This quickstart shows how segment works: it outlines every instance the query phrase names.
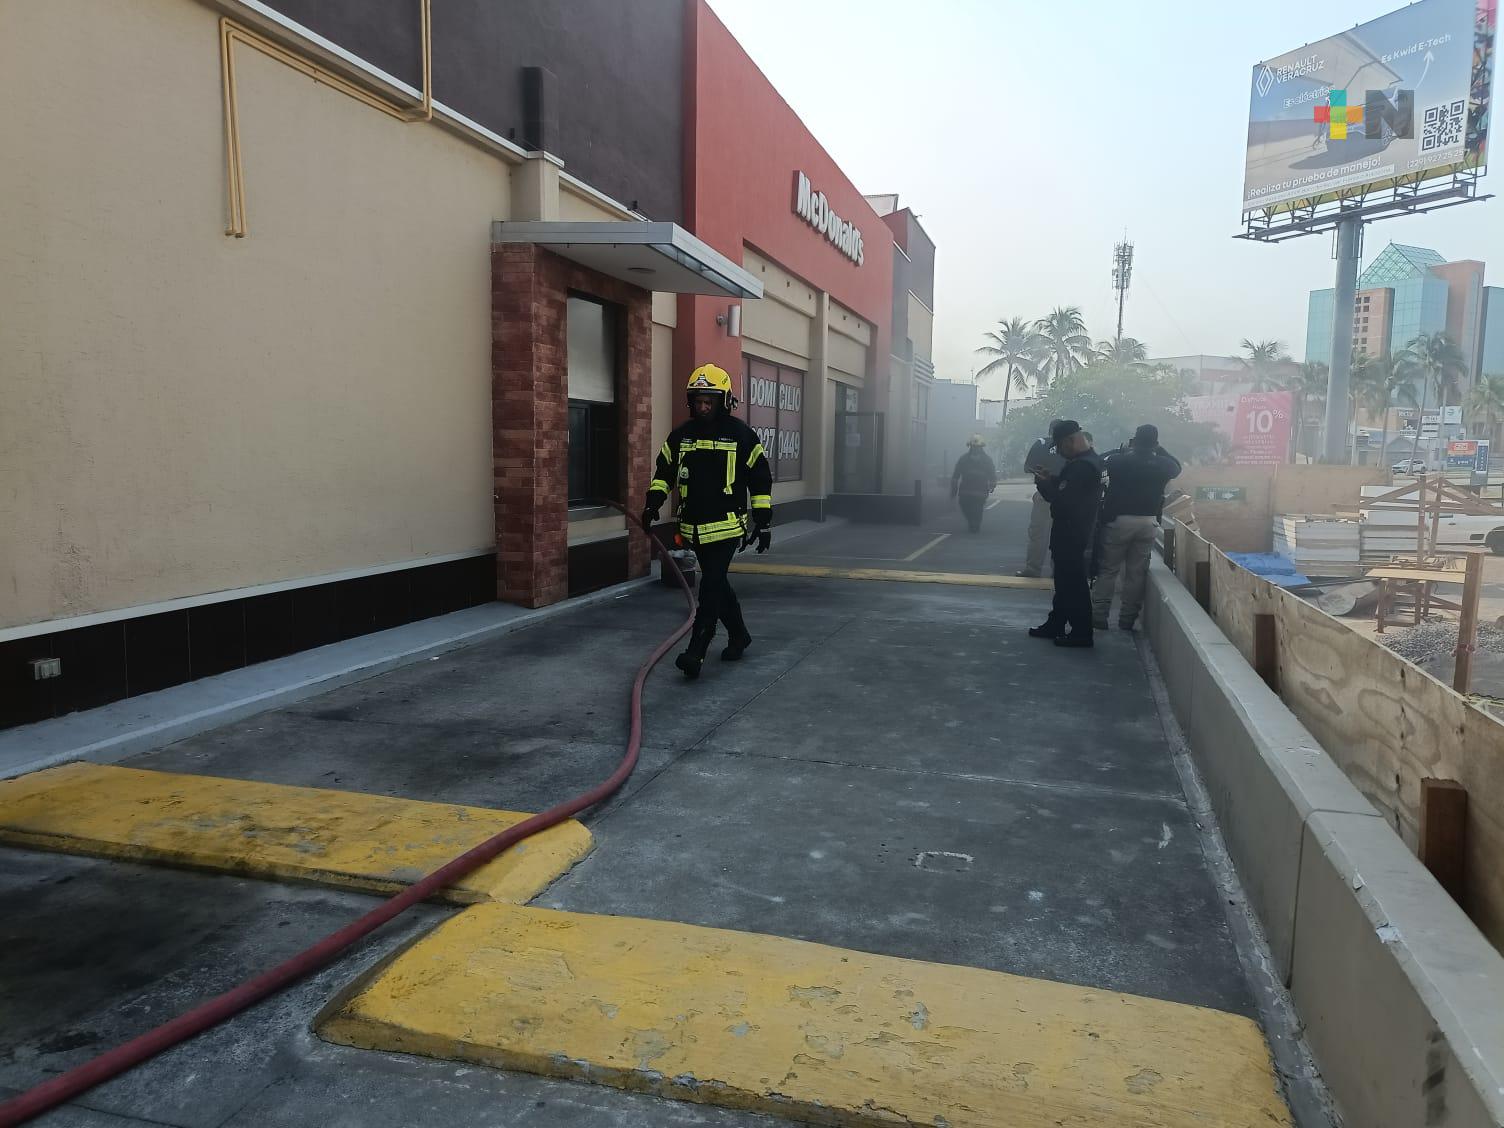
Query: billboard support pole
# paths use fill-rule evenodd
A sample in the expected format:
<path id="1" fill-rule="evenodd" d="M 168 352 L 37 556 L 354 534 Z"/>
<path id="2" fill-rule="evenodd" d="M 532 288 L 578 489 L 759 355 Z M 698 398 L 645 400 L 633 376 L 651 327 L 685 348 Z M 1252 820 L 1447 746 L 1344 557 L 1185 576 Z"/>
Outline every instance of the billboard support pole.
<path id="1" fill-rule="evenodd" d="M 1341 217 L 1336 226 L 1336 271 L 1331 349 L 1325 418 L 1323 460 L 1330 464 L 1348 462 L 1348 414 L 1353 331 L 1363 220 L 1359 215 Z"/>

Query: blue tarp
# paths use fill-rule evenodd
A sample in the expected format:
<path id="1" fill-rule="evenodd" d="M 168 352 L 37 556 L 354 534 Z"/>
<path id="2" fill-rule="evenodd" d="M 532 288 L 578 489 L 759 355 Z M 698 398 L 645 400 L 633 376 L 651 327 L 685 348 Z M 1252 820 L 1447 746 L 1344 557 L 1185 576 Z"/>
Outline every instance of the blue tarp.
<path id="1" fill-rule="evenodd" d="M 1288 557 L 1278 553 L 1234 553 L 1225 554 L 1237 564 L 1281 587 L 1296 588 L 1309 585 L 1311 581 L 1297 570 L 1293 562 Z"/>

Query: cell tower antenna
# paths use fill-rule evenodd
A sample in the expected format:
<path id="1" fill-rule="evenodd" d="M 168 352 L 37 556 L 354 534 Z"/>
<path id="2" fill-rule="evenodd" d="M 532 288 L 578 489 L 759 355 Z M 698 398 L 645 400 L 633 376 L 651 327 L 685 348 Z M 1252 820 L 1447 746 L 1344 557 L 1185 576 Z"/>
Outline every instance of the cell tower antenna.
<path id="1" fill-rule="evenodd" d="M 1118 296 L 1117 330 L 1115 344 L 1120 347 L 1123 334 L 1123 319 L 1126 294 L 1130 286 L 1134 253 L 1134 245 L 1125 239 L 1115 245 L 1113 257 L 1112 284 Z"/>

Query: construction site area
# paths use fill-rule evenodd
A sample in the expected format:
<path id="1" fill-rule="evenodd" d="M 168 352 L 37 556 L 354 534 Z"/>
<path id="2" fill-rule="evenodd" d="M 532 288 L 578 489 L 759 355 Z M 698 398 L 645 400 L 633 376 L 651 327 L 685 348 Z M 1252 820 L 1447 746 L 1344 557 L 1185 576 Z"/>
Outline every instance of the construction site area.
<path id="1" fill-rule="evenodd" d="M 1301 597 L 1358 632 L 1371 636 L 1487 709 L 1504 707 L 1504 510 L 1497 485 L 1476 485 L 1469 474 L 1402 476 L 1357 467 L 1285 466 L 1266 468 L 1195 467 L 1168 510 L 1250 572 Z"/>

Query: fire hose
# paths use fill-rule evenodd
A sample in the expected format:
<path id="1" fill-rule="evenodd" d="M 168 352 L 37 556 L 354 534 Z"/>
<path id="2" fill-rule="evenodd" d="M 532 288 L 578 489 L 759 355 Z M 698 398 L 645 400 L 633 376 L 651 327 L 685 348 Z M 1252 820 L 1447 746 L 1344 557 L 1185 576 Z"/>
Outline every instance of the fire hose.
<path id="1" fill-rule="evenodd" d="M 608 798 L 626 782 L 637 763 L 642 737 L 642 694 L 649 672 L 690 629 L 695 608 L 694 592 L 668 549 L 656 533 L 649 532 L 650 544 L 681 586 L 689 605 L 689 617 L 661 642 L 637 670 L 629 696 L 630 729 L 625 754 L 612 774 L 597 786 L 508 828 L 455 858 L 374 909 L 274 967 L 123 1044 L 30 1089 L 0 1105 L 0 1128 L 11 1128 L 60 1105 L 220 1023 L 324 967 L 361 939 L 518 843 Z"/>

